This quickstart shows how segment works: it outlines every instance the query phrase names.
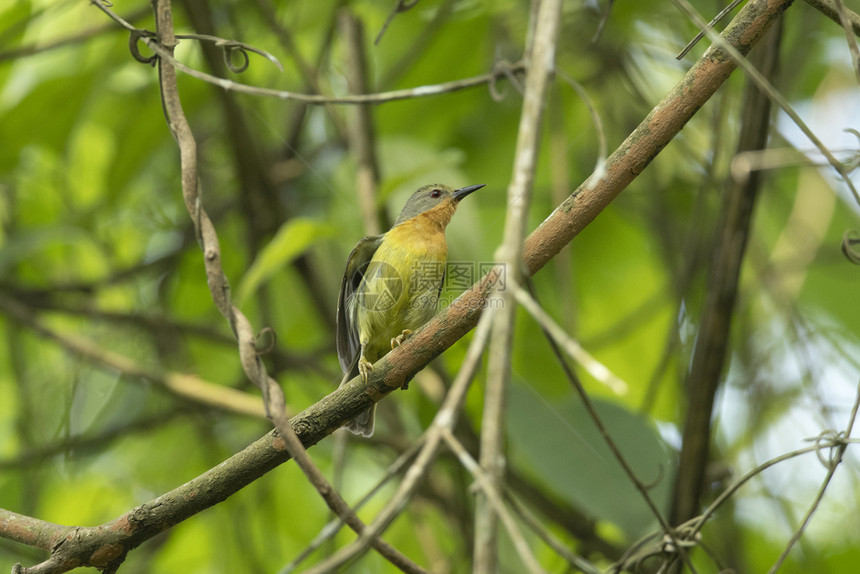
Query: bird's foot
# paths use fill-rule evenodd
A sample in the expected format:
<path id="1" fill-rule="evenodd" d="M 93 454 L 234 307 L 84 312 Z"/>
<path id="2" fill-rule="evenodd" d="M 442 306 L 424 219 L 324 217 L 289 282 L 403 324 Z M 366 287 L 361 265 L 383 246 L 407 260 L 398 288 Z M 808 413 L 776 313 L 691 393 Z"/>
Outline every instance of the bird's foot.
<path id="1" fill-rule="evenodd" d="M 367 360 L 363 356 L 359 358 L 358 367 L 359 373 L 363 382 L 367 384 L 368 375 L 373 372 L 373 365 Z"/>
<path id="2" fill-rule="evenodd" d="M 391 339 L 390 344 L 391 342 L 391 348 L 392 350 L 401 345 L 406 338 L 411 335 L 413 331 L 409 329 L 404 329 L 401 334 Z"/>

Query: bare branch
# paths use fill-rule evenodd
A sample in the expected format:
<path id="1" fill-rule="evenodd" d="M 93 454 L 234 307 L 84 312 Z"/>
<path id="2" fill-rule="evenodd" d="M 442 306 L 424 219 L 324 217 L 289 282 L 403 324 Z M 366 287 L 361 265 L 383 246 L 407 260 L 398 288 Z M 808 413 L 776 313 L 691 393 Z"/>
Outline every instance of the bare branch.
<path id="1" fill-rule="evenodd" d="M 836 3 L 837 0 L 805 0 L 807 4 L 819 11 L 827 17 L 838 24 L 842 24 L 842 17 Z M 843 7 L 845 16 L 850 24 L 851 30 L 855 36 L 860 36 L 860 16 L 855 12 Z"/>
<path id="2" fill-rule="evenodd" d="M 685 521 L 696 514 L 703 484 L 705 468 L 709 455 L 713 402 L 725 367 L 731 323 L 755 203 L 761 184 L 760 172 L 754 172 L 742 182 L 731 181 L 725 194 L 711 262 L 705 304 L 699 323 L 696 347 L 689 370 L 685 388 L 689 389 L 689 400 L 684 425 L 683 440 L 675 489 L 672 517 L 676 523 Z M 766 145 L 770 120 L 770 100 L 750 78 L 746 90 L 739 139 L 737 146 L 738 152 L 763 149 Z M 766 77 L 772 77 L 776 73 L 781 35 L 779 27 L 773 29 L 767 39 L 752 55 Z"/>
<path id="3" fill-rule="evenodd" d="M 774 88 L 770 82 L 745 58 L 742 52 L 724 41 L 720 35 L 709 29 L 702 18 L 687 0 L 672 0 L 675 4 L 699 26 L 704 30 L 706 34 L 740 66 L 751 80 L 755 82 L 758 88 L 767 95 L 770 100 L 781 108 L 820 152 L 837 172 L 853 194 L 856 201 L 860 205 L 860 194 L 849 177 L 848 168 L 834 157 L 831 152 L 812 131 L 792 107 L 784 96 Z"/>
<path id="4" fill-rule="evenodd" d="M 298 93 L 251 86 L 218 77 L 190 68 L 174 58 L 173 51 L 157 41 L 146 36 L 144 32 L 130 25 L 114 13 L 99 0 L 90 1 L 132 33 L 132 38 L 143 42 L 158 55 L 160 59 L 178 70 L 198 79 L 228 90 L 259 96 L 272 97 L 284 100 L 292 100 L 316 105 L 325 104 L 373 104 L 414 98 L 440 95 L 492 83 L 512 72 L 521 72 L 524 68 L 523 63 L 516 63 L 509 66 L 496 65 L 491 73 L 481 75 L 466 79 L 419 87 L 378 93 L 338 97 Z"/>
<path id="5" fill-rule="evenodd" d="M 175 395 L 198 404 L 240 414 L 262 418 L 266 417 L 260 398 L 226 386 L 209 382 L 192 375 L 168 371 L 160 371 L 146 367 L 126 356 L 104 348 L 79 334 L 69 336 L 49 327 L 24 306 L 9 298 L 0 298 L 0 310 L 39 334 L 54 341 L 67 350 L 130 377 L 139 378 L 156 383 Z"/>
<path id="6" fill-rule="evenodd" d="M 349 146 L 357 164 L 356 185 L 359 204 L 367 235 L 379 235 L 389 226 L 382 224 L 383 214 L 377 205 L 377 196 L 380 177 L 375 145 L 372 110 L 371 105 L 363 104 L 352 109 L 353 114 L 347 130 Z M 346 74 L 349 88 L 352 93 L 366 93 L 368 89 L 368 75 L 364 43 L 364 31 L 362 23 L 345 7 L 339 14 L 339 25 L 346 44 L 347 58 Z"/>
<path id="7" fill-rule="evenodd" d="M 444 432 L 448 432 L 454 427 L 464 404 L 467 392 L 478 368 L 484 349 L 487 344 L 493 309 L 481 318 L 463 364 L 442 405 L 430 426 L 420 439 L 422 446 L 395 493 L 373 521 L 364 536 L 318 565 L 306 574 L 321 574 L 334 571 L 348 561 L 357 557 L 366 550 L 369 536 L 378 534 L 388 527 L 403 510 L 434 461 L 442 442 Z"/>
<path id="8" fill-rule="evenodd" d="M 561 20 L 561 0 L 542 0 L 537 10 L 532 43 L 527 49 L 528 66 L 512 176 L 507 193 L 508 205 L 503 242 L 496 252 L 495 259 L 504 266 L 508 282 L 513 285 L 521 275 L 523 242 L 540 144 L 542 123 L 547 91 L 555 71 L 555 56 Z M 482 424 L 480 462 L 488 486 L 478 495 L 475 514 L 475 555 L 473 573 L 489 573 L 497 571 L 497 505 L 491 498 L 488 488 L 495 492 L 503 490 L 505 461 L 504 441 L 506 398 L 510 375 L 510 364 L 516 308 L 514 296 L 510 287 L 505 290 L 498 290 L 492 297 L 501 302 L 495 315 L 491 335 L 494 351 L 489 358 Z"/>

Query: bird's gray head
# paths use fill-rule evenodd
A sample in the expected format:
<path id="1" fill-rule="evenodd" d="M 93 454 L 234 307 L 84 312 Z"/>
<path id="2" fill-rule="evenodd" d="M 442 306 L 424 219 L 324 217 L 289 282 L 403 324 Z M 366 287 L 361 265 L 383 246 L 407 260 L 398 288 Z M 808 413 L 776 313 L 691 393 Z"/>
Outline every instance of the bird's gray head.
<path id="1" fill-rule="evenodd" d="M 469 186 L 458 189 L 454 189 L 448 186 L 441 184 L 430 184 L 419 188 L 407 201 L 396 220 L 395 225 L 399 224 L 439 205 L 445 202 L 452 202 L 459 203 L 460 200 L 471 193 L 485 186 L 485 184 L 481 184 Z"/>

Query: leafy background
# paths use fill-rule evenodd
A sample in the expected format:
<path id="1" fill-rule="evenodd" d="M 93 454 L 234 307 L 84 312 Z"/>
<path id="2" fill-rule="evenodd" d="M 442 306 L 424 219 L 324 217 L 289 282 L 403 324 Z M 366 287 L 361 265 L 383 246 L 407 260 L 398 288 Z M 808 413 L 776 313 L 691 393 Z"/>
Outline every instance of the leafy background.
<path id="1" fill-rule="evenodd" d="M 229 329 L 211 302 L 200 253 L 180 194 L 177 151 L 162 116 L 156 71 L 129 56 L 127 34 L 86 1 L 12 1 L 0 10 L 0 296 L 61 337 L 131 358 L 149 372 L 181 372 L 256 395 L 242 372 Z M 743 74 L 737 73 L 610 207 L 534 279 L 543 307 L 630 388 L 618 396 L 583 373 L 586 387 L 628 460 L 664 508 L 668 507 L 686 403 L 683 381 L 695 341 L 718 213 L 739 126 Z M 346 255 L 366 230 L 355 189 L 356 160 L 337 124 L 352 121 L 351 106 L 309 107 L 291 101 L 235 94 L 180 74 L 181 99 L 198 141 L 204 200 L 218 230 L 226 272 L 243 313 L 278 336 L 266 363 L 296 413 L 331 391 L 340 377 L 333 337 L 335 303 Z M 730 361 L 714 414 L 715 441 L 708 499 L 765 460 L 804 446 L 824 429 L 844 429 L 858 384 L 858 271 L 839 252 L 844 231 L 858 228 L 858 205 L 806 142 L 782 114 L 776 116 L 769 146 L 786 152 L 788 165 L 768 171 L 756 210 L 731 336 Z M 97 525 L 194 477 L 250 443 L 270 428 L 267 421 L 183 400 L 150 379 L 104 366 L 11 316 L 4 305 L 0 326 L 0 507 L 61 524 Z M 373 46 L 394 4 L 374 2 L 284 2 L 274 5 L 277 27 L 265 14 L 268 1 L 215 3 L 188 0 L 175 4 L 176 29 L 237 39 L 272 53 L 284 63 L 284 72 L 257 56 L 241 76 L 226 71 L 194 41 L 182 41 L 176 53 L 181 62 L 249 85 L 311 92 L 294 54 L 299 53 L 324 93 L 346 95 L 347 51 L 336 23 L 338 11 L 349 10 L 363 23 L 371 89 L 378 92 L 482 75 L 500 60 L 517 61 L 526 42 L 529 6 L 522 2 L 428 1 L 396 16 Z M 600 158 L 599 137 L 586 105 L 562 76 L 582 84 L 602 122 L 610 151 L 622 141 L 708 45 L 704 41 L 681 63 L 673 56 L 697 31 L 670 2 L 616 2 L 598 42 L 591 42 L 606 4 L 588 1 L 565 4 L 556 81 L 551 92 L 530 220 L 532 229 L 591 172 Z M 567 545 L 605 567 L 656 522 L 599 437 L 533 320 L 520 311 L 516 327 L 508 435 L 512 488 Z M 513 84 L 499 80 L 497 100 L 486 86 L 440 96 L 385 103 L 371 108 L 381 177 L 377 198 L 390 221 L 412 190 L 427 182 L 488 185 L 465 201 L 448 229 L 449 260 L 491 263 L 502 233 L 521 98 Z M 330 515 L 294 465 L 287 463 L 226 501 L 132 551 L 123 572 L 276 572 L 305 548 Z M 807 5 L 799 2 L 786 13 L 778 87 L 831 149 L 855 153 L 859 95 L 843 30 Z M 702 537 L 723 563 L 745 572 L 764 572 L 776 560 L 819 488 L 826 469 L 810 454 L 767 470 L 739 491 L 706 528 Z M 431 420 L 466 351 L 469 335 L 420 375 L 412 387 L 381 402 L 378 434 L 368 441 L 339 435 L 314 447 L 310 454 L 352 502 L 370 489 Z M 452 457 L 442 457 L 407 510 L 384 538 L 436 573 L 470 569 L 472 480 Z M 857 457 L 851 448 L 808 529 L 781 572 L 848 572 L 860 561 Z M 458 431 L 475 438 L 480 426 L 483 385 L 478 379 Z M 43 553 L 0 540 L 0 564 L 35 563 Z M 154 28 L 147 2 L 117 2 L 113 8 L 139 27 Z M 530 538 L 545 569 L 565 572 L 565 562 L 535 538 Z M 356 572 L 388 571 L 390 567 L 372 553 L 351 567 Z M 393 491 L 387 486 L 360 513 L 369 520 Z M 702 551 L 692 553 L 699 572 L 717 572 L 715 561 Z M 501 545 L 507 572 L 519 568 L 512 548 Z M 717 12 L 720 2 L 693 2 L 706 16 Z M 289 32 L 296 52 L 283 42 L 282 29 Z M 463 289 L 449 284 L 446 298 Z M 342 531 L 336 545 L 353 539 Z"/>

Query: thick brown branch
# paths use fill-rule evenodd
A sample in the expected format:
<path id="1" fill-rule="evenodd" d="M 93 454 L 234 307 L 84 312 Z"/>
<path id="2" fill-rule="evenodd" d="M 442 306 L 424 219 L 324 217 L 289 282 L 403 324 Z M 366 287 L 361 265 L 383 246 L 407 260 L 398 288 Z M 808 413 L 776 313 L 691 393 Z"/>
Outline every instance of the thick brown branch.
<path id="1" fill-rule="evenodd" d="M 753 207 L 761 184 L 760 171 L 751 171 L 743 181 L 731 182 L 725 194 L 722 214 L 709 274 L 705 307 L 702 313 L 695 351 L 686 383 L 689 398 L 678 471 L 672 520 L 677 525 L 698 514 L 698 508 L 709 451 L 713 403 L 725 367 L 731 324 L 743 259 L 752 221 Z M 767 97 L 751 80 L 747 87 L 737 153 L 764 149 L 767 140 L 771 106 Z M 774 29 L 767 39 L 753 55 L 754 62 L 766 78 L 774 75 L 778 60 L 780 40 L 779 29 Z"/>
<path id="2" fill-rule="evenodd" d="M 589 179 L 559 206 L 553 213 L 528 239 L 525 246 L 524 258 L 528 267 L 533 273 L 542 267 L 566 244 L 589 223 L 642 171 L 710 98 L 737 66 L 722 50 L 712 46 L 607 160 L 604 173 Z M 723 38 L 743 54 L 747 53 L 780 14 L 792 4 L 792 0 L 767 1 L 759 0 L 745 6 L 722 34 Z"/>

